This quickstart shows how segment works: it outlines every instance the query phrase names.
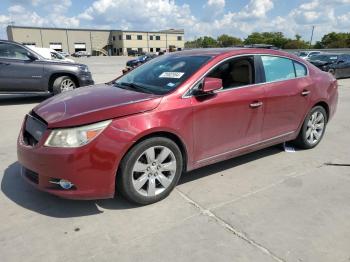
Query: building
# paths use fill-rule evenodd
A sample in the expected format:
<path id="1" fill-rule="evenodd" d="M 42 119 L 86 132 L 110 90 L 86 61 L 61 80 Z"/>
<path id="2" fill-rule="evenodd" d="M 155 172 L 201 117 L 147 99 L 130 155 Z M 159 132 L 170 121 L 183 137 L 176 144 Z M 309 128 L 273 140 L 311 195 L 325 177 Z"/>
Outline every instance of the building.
<path id="1" fill-rule="evenodd" d="M 7 30 L 8 40 L 15 41 L 27 45 L 50 48 L 60 51 L 64 51 L 71 54 L 78 51 L 86 51 L 93 55 L 126 55 L 131 52 L 146 53 L 153 53 L 161 51 L 167 51 L 182 50 L 184 47 L 184 30 L 176 30 L 172 29 L 152 32 L 140 31 L 109 30 L 87 29 L 46 28 L 42 27 L 34 27 L 18 26 L 8 25 Z"/>

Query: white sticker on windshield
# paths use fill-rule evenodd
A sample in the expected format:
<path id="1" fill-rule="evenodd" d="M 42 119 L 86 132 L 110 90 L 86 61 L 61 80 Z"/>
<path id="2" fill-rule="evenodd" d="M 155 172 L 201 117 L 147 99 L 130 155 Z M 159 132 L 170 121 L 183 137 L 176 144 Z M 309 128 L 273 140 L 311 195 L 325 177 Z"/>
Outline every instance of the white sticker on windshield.
<path id="1" fill-rule="evenodd" d="M 158 77 L 161 78 L 172 78 L 177 79 L 181 78 L 184 74 L 184 72 L 164 72 Z"/>

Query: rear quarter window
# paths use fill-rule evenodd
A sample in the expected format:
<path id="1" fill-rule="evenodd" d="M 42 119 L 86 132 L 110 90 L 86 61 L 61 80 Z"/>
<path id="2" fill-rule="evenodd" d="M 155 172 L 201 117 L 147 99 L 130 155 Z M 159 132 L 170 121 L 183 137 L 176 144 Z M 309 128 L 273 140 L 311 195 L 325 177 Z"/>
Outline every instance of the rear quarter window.
<path id="1" fill-rule="evenodd" d="M 299 63 L 295 61 L 294 60 L 294 64 L 296 77 L 302 77 L 307 75 L 307 70 L 305 66 L 300 63 Z"/>

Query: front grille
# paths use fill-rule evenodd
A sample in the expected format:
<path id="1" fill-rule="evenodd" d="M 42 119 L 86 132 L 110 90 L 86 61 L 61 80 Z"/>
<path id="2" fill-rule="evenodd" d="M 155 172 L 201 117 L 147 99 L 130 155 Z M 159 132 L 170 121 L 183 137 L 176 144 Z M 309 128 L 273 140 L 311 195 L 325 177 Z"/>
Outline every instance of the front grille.
<path id="1" fill-rule="evenodd" d="M 23 139 L 24 143 L 31 146 L 35 146 L 40 140 L 47 128 L 47 124 L 42 120 L 31 113 L 26 116 L 26 118 L 23 133 Z"/>
<path id="2" fill-rule="evenodd" d="M 39 141 L 35 139 L 30 133 L 25 130 L 24 129 L 23 136 L 23 141 L 24 141 L 26 145 L 35 146 L 38 142 Z"/>
<path id="3" fill-rule="evenodd" d="M 34 183 L 37 184 L 39 183 L 39 175 L 33 171 L 32 171 L 28 169 L 24 168 L 24 174 L 26 178 L 27 178 Z"/>

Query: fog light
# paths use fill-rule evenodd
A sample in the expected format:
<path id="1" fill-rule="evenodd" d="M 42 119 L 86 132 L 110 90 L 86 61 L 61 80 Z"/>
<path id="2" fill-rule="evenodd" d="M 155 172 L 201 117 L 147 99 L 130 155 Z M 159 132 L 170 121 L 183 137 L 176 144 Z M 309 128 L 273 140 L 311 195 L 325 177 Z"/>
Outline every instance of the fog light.
<path id="1" fill-rule="evenodd" d="M 50 181 L 50 183 L 57 184 L 61 186 L 62 188 L 67 190 L 73 187 L 74 185 L 74 184 L 67 180 L 61 179 L 58 181 Z"/>
<path id="2" fill-rule="evenodd" d="M 64 189 L 69 189 L 75 185 L 69 181 L 62 179 L 59 181 L 59 185 Z"/>

